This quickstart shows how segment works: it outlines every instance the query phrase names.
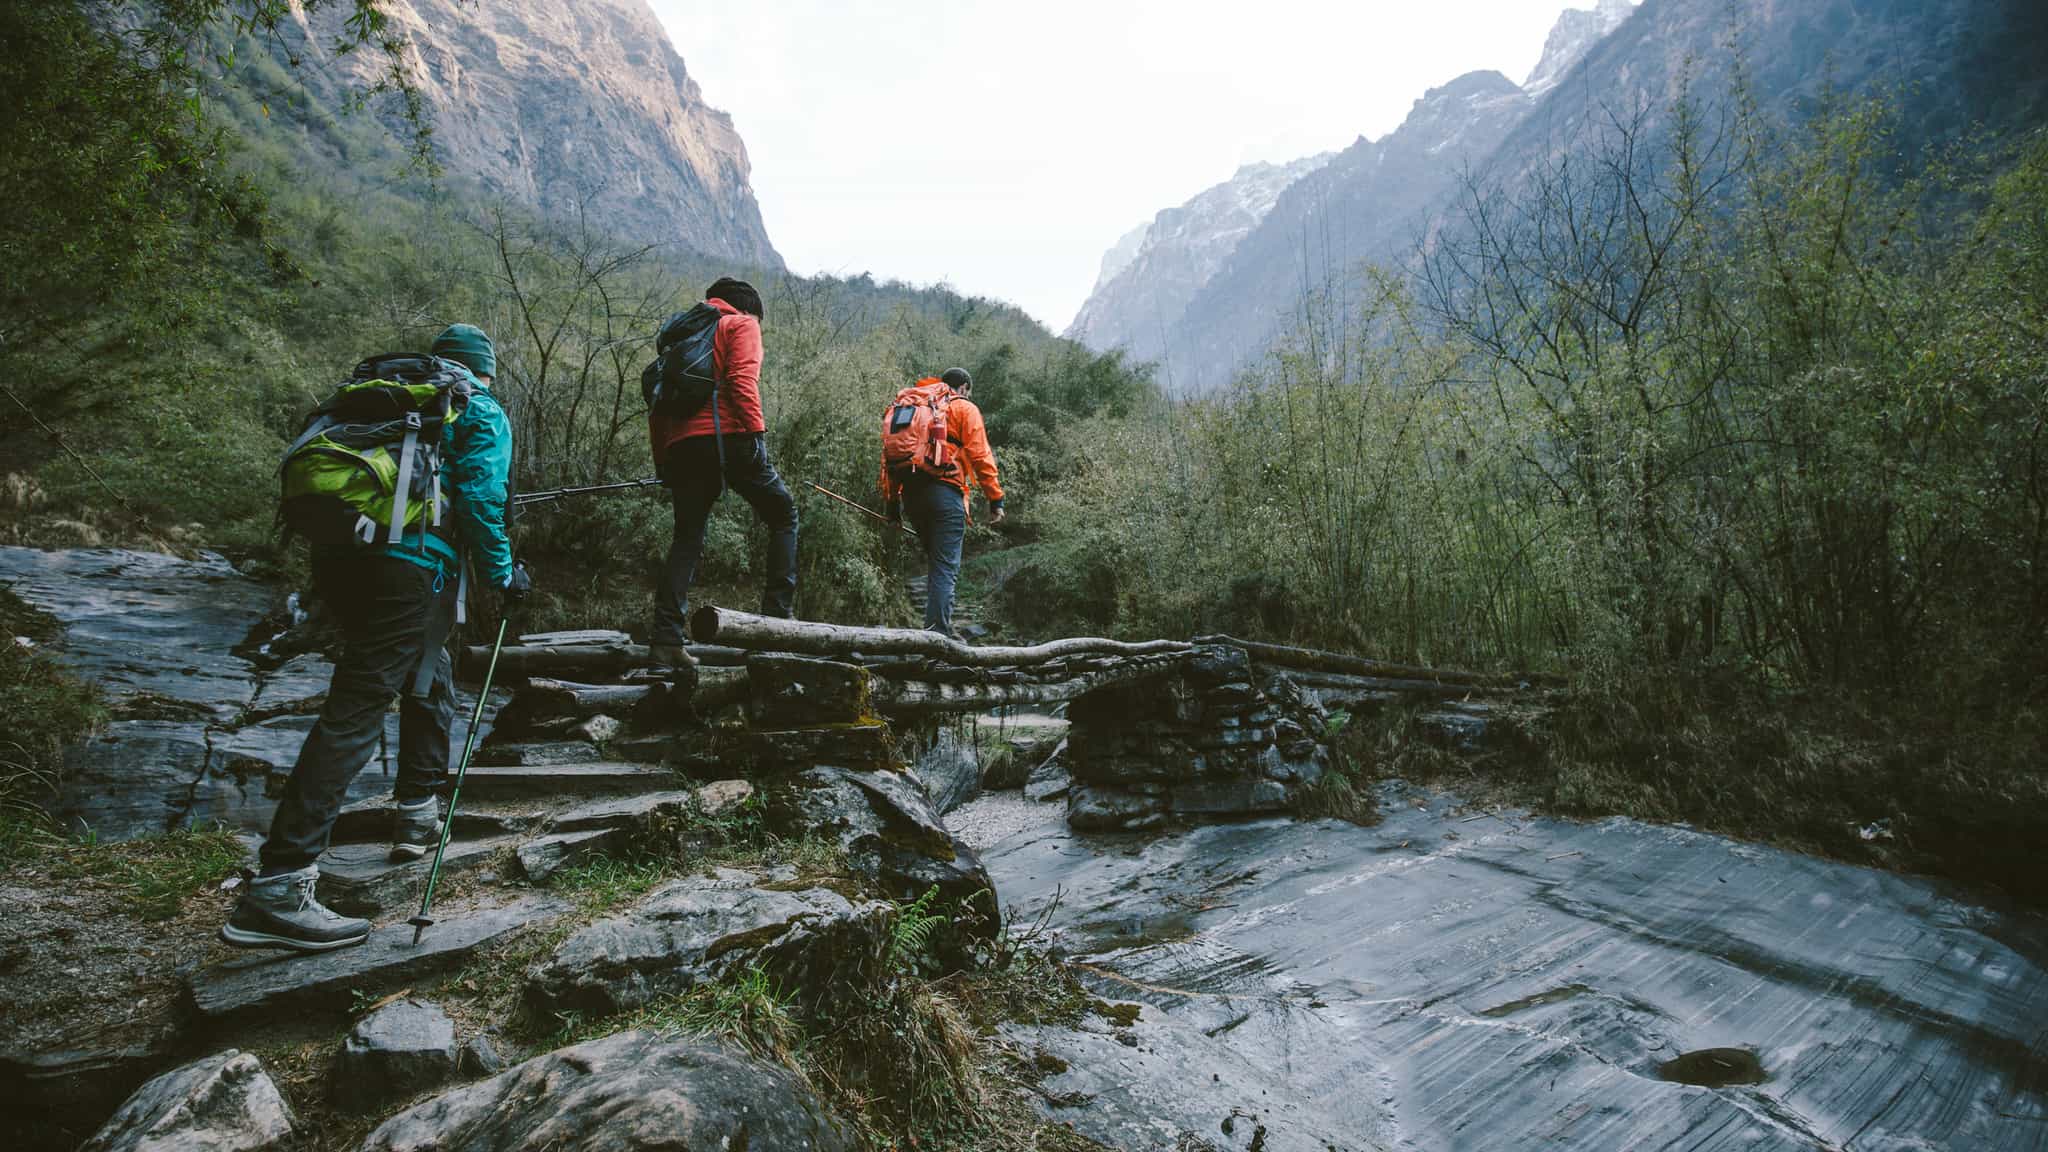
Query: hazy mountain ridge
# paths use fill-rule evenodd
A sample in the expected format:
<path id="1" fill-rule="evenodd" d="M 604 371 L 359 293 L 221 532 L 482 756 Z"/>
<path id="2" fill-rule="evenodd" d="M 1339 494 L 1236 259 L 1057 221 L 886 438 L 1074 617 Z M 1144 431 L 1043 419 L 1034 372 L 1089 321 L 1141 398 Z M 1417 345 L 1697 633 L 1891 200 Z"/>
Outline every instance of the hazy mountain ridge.
<path id="1" fill-rule="evenodd" d="M 1417 221 L 1454 186 L 1458 174 L 1483 161 L 1535 104 L 1530 95 L 1496 71 L 1469 73 L 1424 94 L 1398 129 L 1377 141 L 1364 138 L 1282 186 L 1252 227 L 1204 238 L 1202 245 L 1223 256 L 1200 274 L 1156 274 L 1148 281 L 1136 265 L 1099 282 L 1067 334 L 1099 350 L 1122 346 L 1135 357 L 1163 361 L 1162 378 L 1184 392 L 1212 386 L 1265 344 L 1279 310 L 1307 286 L 1327 281 L 1331 268 L 1355 266 L 1358 253 L 1381 253 L 1402 246 L 1413 236 Z M 1602 0 L 1596 10 L 1567 10 L 1554 27 L 1531 79 L 1549 90 L 1601 39 L 1633 10 L 1630 0 Z"/>
<path id="2" fill-rule="evenodd" d="M 1897 102 L 1896 142 L 1903 157 L 1958 141 L 1974 125 L 2023 130 L 2048 118 L 2048 25 L 2048 6 L 2029 0 L 1964 0 L 1935 6 L 1892 0 L 1644 0 L 1603 0 L 1596 9 L 1567 11 L 1554 28 L 1525 90 L 1492 73 L 1466 76 L 1424 96 L 1398 130 L 1377 142 L 1361 139 L 1320 171 L 1290 188 L 1176 318 L 1147 317 L 1156 333 L 1145 354 L 1163 355 L 1166 378 L 1184 392 L 1216 387 L 1265 350 L 1308 290 L 1351 291 L 1364 265 L 1399 266 L 1413 259 L 1419 242 L 1444 225 L 1457 189 L 1469 173 L 1485 181 L 1507 181 L 1584 139 L 1594 126 L 1642 107 L 1653 140 L 1672 101 L 1683 97 L 1725 112 L 1739 74 L 1759 108 L 1797 123 L 1834 96 L 1885 95 Z"/>
<path id="3" fill-rule="evenodd" d="M 1121 346 L 1143 360 L 1159 358 L 1164 327 L 1182 312 L 1188 302 L 1223 266 L 1242 238 L 1258 226 L 1288 187 L 1329 161 L 1332 154 L 1325 153 L 1285 164 L 1255 163 L 1241 166 L 1229 181 L 1210 187 L 1179 206 L 1162 210 L 1146 225 L 1122 238 L 1105 256 L 1097 286 L 1064 334 L 1099 351 Z"/>
<path id="4" fill-rule="evenodd" d="M 1460 174 L 1486 160 L 1533 105 L 1517 85 L 1495 71 L 1469 73 L 1423 95 L 1399 128 L 1377 142 L 1361 138 L 1319 171 L 1284 191 L 1269 216 L 1237 245 L 1226 267 L 1196 293 L 1177 322 L 1167 322 L 1166 377 L 1188 392 L 1215 386 L 1264 347 L 1278 320 L 1307 289 L 1340 288 L 1368 254 L 1395 252 L 1411 243 L 1420 219 L 1456 187 Z"/>
<path id="5" fill-rule="evenodd" d="M 517 0 L 468 5 L 456 0 L 394 0 L 387 7 L 394 30 L 407 38 L 415 77 L 432 122 L 435 155 L 453 178 L 471 180 L 484 192 L 559 221 L 574 221 L 582 212 L 603 231 L 642 242 L 672 243 L 749 266 L 781 267 L 749 182 L 748 153 L 728 114 L 709 105 L 651 9 L 641 0 L 589 0 L 572 6 Z M 295 21 L 272 46 L 274 54 L 299 61 L 293 72 L 321 102 L 331 107 L 375 82 L 384 61 L 371 51 L 334 58 L 322 49 L 337 37 L 344 8 L 327 7 L 310 19 L 295 7 Z M 409 133 L 394 109 L 380 106 L 380 119 L 397 136 Z"/>

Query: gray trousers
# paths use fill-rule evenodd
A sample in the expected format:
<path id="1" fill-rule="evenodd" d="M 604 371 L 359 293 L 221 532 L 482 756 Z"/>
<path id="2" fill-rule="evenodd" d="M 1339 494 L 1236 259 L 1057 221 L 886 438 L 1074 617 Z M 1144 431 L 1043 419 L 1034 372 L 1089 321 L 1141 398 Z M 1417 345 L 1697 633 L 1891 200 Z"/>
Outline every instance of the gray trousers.
<path id="1" fill-rule="evenodd" d="M 457 579 L 388 555 L 350 555 L 315 558 L 316 586 L 340 622 L 344 648 L 319 717 L 302 746 L 260 853 L 263 874 L 273 875 L 311 865 L 325 848 L 351 782 L 374 755 L 392 697 L 400 697 L 400 733 L 395 794 L 400 801 L 414 801 L 438 793 L 447 775 L 451 758 L 450 737 L 455 708 L 451 658 L 445 643 L 426 653 L 429 624 L 445 640 L 457 598 Z M 424 658 L 435 664 L 424 696 L 412 694 L 413 680 Z"/>
<path id="2" fill-rule="evenodd" d="M 926 554 L 928 570 L 924 627 L 930 630 L 953 636 L 952 612 L 961 561 L 966 523 L 966 497 L 959 489 L 947 483 L 917 474 L 906 480 L 901 497 L 905 516 L 921 538 Z"/>

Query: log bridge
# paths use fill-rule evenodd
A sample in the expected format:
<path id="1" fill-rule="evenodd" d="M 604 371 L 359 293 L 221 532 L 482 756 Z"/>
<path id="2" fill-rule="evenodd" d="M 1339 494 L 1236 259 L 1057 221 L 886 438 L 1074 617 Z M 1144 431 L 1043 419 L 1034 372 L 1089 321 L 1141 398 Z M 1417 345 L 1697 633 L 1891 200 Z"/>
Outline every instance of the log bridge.
<path id="1" fill-rule="evenodd" d="M 795 621 L 706 606 L 692 615 L 690 652 L 699 662 L 690 698 L 705 713 L 749 699 L 749 666 L 759 656 L 805 657 L 862 666 L 871 676 L 868 702 L 875 714 L 909 716 L 1067 703 L 1098 690 L 1156 679 L 1187 663 L 1202 647 L 1240 648 L 1261 668 L 1280 670 L 1333 703 L 1498 700 L 1525 697 L 1558 686 L 1554 678 L 1497 676 L 1384 662 L 1347 654 L 1255 642 L 1216 634 L 1186 641 L 1127 642 L 1101 638 L 1068 638 L 1030 646 L 972 646 L 931 632 Z M 591 630 L 525 636 L 499 653 L 499 674 L 551 699 L 562 715 L 619 714 L 671 689 L 672 676 L 653 673 L 649 649 L 620 632 Z M 481 668 L 490 660 L 487 646 L 467 649 L 465 668 Z"/>

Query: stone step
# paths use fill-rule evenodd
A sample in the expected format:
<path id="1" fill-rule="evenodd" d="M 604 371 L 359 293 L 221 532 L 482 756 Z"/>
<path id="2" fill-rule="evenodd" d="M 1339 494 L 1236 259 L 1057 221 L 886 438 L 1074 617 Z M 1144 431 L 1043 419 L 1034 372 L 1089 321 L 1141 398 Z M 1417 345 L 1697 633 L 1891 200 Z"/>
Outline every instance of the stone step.
<path id="1" fill-rule="evenodd" d="M 600 752 L 596 745 L 586 740 L 489 743 L 476 750 L 471 767 L 542 766 L 588 763 L 599 760 Z"/>
<path id="2" fill-rule="evenodd" d="M 678 775 L 660 765 L 616 762 L 590 762 L 535 766 L 471 767 L 461 790 L 463 803 L 556 797 L 578 797 L 603 793 L 662 791 L 675 787 Z"/>
<path id="3" fill-rule="evenodd" d="M 475 805 L 465 786 L 464 802 L 455 815 L 454 836 L 456 840 L 475 839 L 534 831 L 544 823 L 545 814 L 534 804 L 505 808 L 488 808 Z M 353 803 L 344 808 L 337 819 L 330 839 L 332 844 L 389 843 L 395 802 L 385 796 Z"/>
<path id="4" fill-rule="evenodd" d="M 432 862 L 431 854 L 419 860 L 392 861 L 388 843 L 374 842 L 332 846 L 319 860 L 320 876 L 317 893 L 321 901 L 344 915 L 372 916 L 416 906 Z M 499 851 L 515 848 L 520 841 L 516 835 L 470 840 L 451 839 L 442 864 L 442 882 L 486 868 Z"/>
<path id="5" fill-rule="evenodd" d="M 374 929 L 364 945 L 304 956 L 279 950 L 246 954 L 200 967 L 185 979 L 187 1005 L 199 1019 L 214 1024 L 259 1022 L 279 1011 L 344 1013 L 358 994 L 371 998 L 426 976 L 459 968 L 472 954 L 519 931 L 549 923 L 569 910 L 565 901 L 535 893 L 501 905 L 436 908 L 435 922 L 414 946 L 414 928 L 401 919 Z"/>
<path id="6" fill-rule="evenodd" d="M 534 884 L 545 884 L 561 869 L 602 856 L 619 854 L 626 850 L 634 838 L 634 829 L 624 826 L 592 828 L 552 833 L 521 844 L 517 850 L 518 863 L 526 878 Z"/>

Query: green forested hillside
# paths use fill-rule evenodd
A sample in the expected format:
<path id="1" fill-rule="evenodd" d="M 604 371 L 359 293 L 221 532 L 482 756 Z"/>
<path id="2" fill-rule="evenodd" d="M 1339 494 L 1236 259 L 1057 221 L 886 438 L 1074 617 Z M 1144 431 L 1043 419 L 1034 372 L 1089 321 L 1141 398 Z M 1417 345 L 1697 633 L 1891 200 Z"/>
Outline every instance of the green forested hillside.
<path id="1" fill-rule="evenodd" d="M 605 231 L 539 222 L 479 198 L 456 171 L 431 178 L 374 122 L 311 103 L 285 68 L 247 39 L 223 70 L 221 6 L 196 8 L 214 50 L 186 69 L 112 41 L 68 2 L 35 0 L 0 14 L 0 98 L 23 111 L 1 129 L 0 350 L 0 540 L 59 544 L 117 540 L 218 547 L 287 568 L 272 531 L 275 456 L 303 411 L 361 355 L 422 344 L 449 321 L 480 323 L 496 336 L 523 489 L 631 478 L 649 473 L 636 379 L 657 323 L 719 274 L 757 275 L 768 301 L 766 395 L 773 451 L 802 499 L 802 615 L 905 623 L 903 547 L 801 483 L 872 497 L 875 417 L 901 383 L 956 363 L 971 369 L 1016 501 L 1009 533 L 976 536 L 967 586 L 1014 632 L 1183 636 L 1212 628 L 1420 662 L 1565 673 L 1573 690 L 1535 752 L 1501 764 L 1497 780 L 1558 807 L 1690 819 L 1865 853 L 1868 826 L 1895 829 L 1904 859 L 1996 881 L 2023 861 L 2048 805 L 2048 579 L 2048 138 L 2033 134 L 1904 147 L 1895 104 L 1839 101 L 1798 123 L 1743 103 L 1660 107 L 1654 141 L 1615 115 L 1510 184 L 1472 184 L 1415 277 L 1385 273 L 1367 297 L 1300 299 L 1296 331 L 1222 395 L 1169 405 L 1141 367 L 1085 352 L 1000 303 L 869 280 L 767 276 Z M 666 505 L 636 495 L 530 514 L 515 536 L 543 590 L 536 625 L 643 627 L 647 592 L 668 536 Z M 727 500 L 714 521 L 705 575 L 711 598 L 747 604 L 760 541 L 745 507 Z M 1392 729 L 1365 761 L 1388 773 L 1420 771 L 1430 760 Z"/>
<path id="2" fill-rule="evenodd" d="M 765 389 L 773 452 L 793 481 L 814 480 L 861 500 L 873 497 L 873 419 L 902 383 L 957 363 L 973 370 L 996 447 L 1026 491 L 1044 488 L 1068 467 L 1063 427 L 1099 412 L 1124 411 L 1150 393 L 1144 373 L 1054 338 L 1015 308 L 950 292 L 856 278 L 799 278 L 710 262 L 691 252 L 609 232 L 600 218 L 564 227 L 485 200 L 456 172 L 431 173 L 371 117 L 320 105 L 254 33 L 232 41 L 233 20 L 200 21 L 190 73 L 147 65 L 95 30 L 71 3 L 37 3 L 8 14 L 9 95 L 46 115 L 15 120 L 6 158 L 10 200 L 47 206 L 47 213 L 3 223 L 10 334 L 0 349 L 16 398 L 0 439 L 0 469 L 11 476 L 4 534 L 51 544 L 150 535 L 172 544 L 220 546 L 274 560 L 274 463 L 297 419 L 361 356 L 422 345 L 447 322 L 475 321 L 499 341 L 502 395 L 515 421 L 520 489 L 633 478 L 651 472 L 638 380 L 658 324 L 721 273 L 755 278 L 768 302 Z M 545 590 L 541 618 L 640 627 L 651 573 L 669 537 L 665 506 L 650 498 L 612 499 L 532 515 L 518 538 Z M 905 610 L 883 576 L 885 537 L 804 491 L 804 613 L 819 617 L 884 619 Z M 718 588 L 747 580 L 747 510 L 731 501 L 714 522 L 708 581 Z M 60 451 L 43 427 L 57 431 L 79 458 Z"/>

